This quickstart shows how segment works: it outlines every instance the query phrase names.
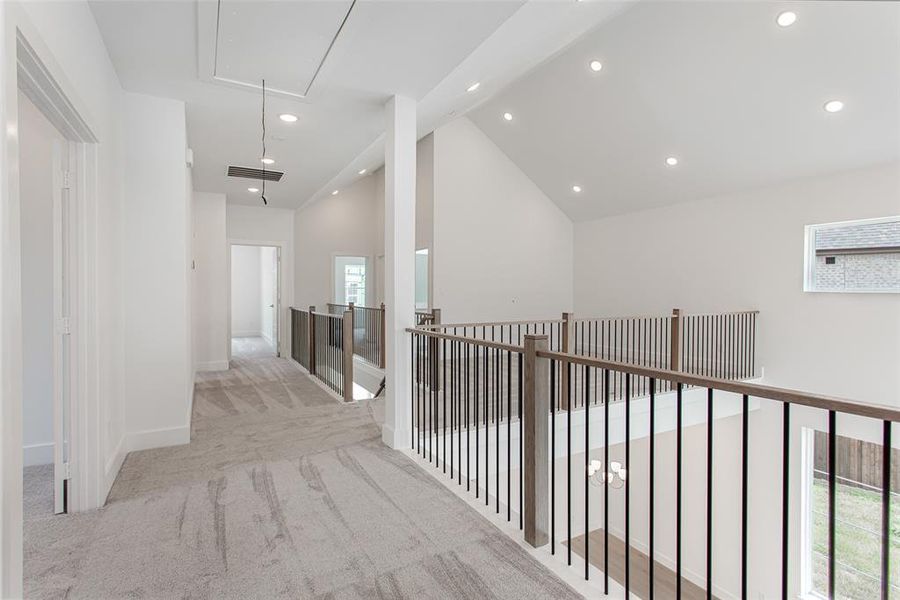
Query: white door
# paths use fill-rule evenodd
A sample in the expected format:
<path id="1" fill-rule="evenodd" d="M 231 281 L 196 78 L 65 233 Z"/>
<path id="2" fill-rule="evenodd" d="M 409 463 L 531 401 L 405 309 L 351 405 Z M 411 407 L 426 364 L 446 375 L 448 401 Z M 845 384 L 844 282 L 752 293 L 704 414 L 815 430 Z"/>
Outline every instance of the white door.
<path id="1" fill-rule="evenodd" d="M 54 513 L 66 513 L 70 457 L 71 346 L 72 323 L 71 318 L 71 259 L 74 239 L 72 225 L 72 203 L 74 186 L 75 160 L 74 144 L 67 142 L 56 145 L 54 151 L 53 246 L 53 316 L 54 320 L 53 359 L 54 480 Z"/>

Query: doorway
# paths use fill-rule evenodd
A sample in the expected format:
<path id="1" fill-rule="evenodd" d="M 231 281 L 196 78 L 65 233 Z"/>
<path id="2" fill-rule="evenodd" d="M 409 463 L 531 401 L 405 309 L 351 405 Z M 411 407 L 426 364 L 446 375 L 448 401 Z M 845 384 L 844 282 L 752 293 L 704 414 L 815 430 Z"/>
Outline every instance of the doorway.
<path id="1" fill-rule="evenodd" d="M 268 358 L 280 356 L 281 303 L 280 280 L 280 247 L 248 244 L 231 244 L 230 252 L 231 296 L 231 348 L 232 356 L 239 359 Z"/>
<path id="2" fill-rule="evenodd" d="M 20 216 L 21 262 L 23 437 L 23 507 L 26 519 L 67 512 L 70 397 L 69 393 L 71 342 L 69 331 L 70 301 L 69 297 L 71 225 L 69 173 L 75 171 L 69 163 L 75 160 L 70 143 L 22 90 L 18 92 Z"/>

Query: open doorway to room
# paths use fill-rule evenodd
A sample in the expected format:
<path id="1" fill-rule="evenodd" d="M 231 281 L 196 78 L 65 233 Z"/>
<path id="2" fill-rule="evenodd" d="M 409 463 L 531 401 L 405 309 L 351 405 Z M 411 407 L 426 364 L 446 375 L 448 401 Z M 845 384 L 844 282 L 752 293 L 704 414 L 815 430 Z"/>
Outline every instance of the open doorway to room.
<path id="1" fill-rule="evenodd" d="M 70 161 L 75 160 L 70 143 L 21 89 L 18 94 L 21 285 L 23 428 L 23 508 L 27 519 L 66 512 L 69 444 L 69 366 L 71 351 L 69 329 L 69 272 L 71 229 L 69 186 Z"/>
<path id="2" fill-rule="evenodd" d="M 280 248 L 276 246 L 232 244 L 230 249 L 231 275 L 231 349 L 233 358 L 259 358 L 279 356 L 280 324 Z"/>

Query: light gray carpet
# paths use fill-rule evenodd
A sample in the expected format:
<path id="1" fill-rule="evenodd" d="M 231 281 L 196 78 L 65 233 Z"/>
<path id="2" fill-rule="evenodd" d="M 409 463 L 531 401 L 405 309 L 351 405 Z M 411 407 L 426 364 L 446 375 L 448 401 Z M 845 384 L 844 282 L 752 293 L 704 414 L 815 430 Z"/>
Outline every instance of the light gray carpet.
<path id="1" fill-rule="evenodd" d="M 28 511 L 25 532 L 26 596 L 32 598 L 326 598 L 575 598 L 580 597 L 494 527 L 401 454 L 390 450 L 380 443 L 380 428 L 373 417 L 380 411 L 370 404 L 345 405 L 326 393 L 288 359 L 238 357 L 229 372 L 204 374 L 196 386 L 192 441 L 190 445 L 129 454 L 105 507 L 92 513 L 55 517 L 42 510 Z M 25 489 L 37 492 L 43 486 L 35 479 Z M 25 501 L 36 507 L 37 497 Z"/>

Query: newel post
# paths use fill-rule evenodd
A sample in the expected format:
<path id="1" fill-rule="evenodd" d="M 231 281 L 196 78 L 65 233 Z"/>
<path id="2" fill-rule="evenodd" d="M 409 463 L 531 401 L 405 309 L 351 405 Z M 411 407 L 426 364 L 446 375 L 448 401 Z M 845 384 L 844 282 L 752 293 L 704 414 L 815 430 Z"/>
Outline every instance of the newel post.
<path id="1" fill-rule="evenodd" d="M 438 337 L 430 337 L 431 350 L 430 354 L 432 361 L 431 387 L 435 392 L 440 389 L 440 376 L 441 366 L 440 345 Z M 431 325 L 440 325 L 442 316 L 440 308 L 432 308 L 432 320 Z M 438 331 L 436 328 L 431 331 Z"/>
<path id="2" fill-rule="evenodd" d="M 353 352 L 354 334 L 353 312 L 351 303 L 350 308 L 343 313 L 342 326 L 343 390 L 343 397 L 345 401 L 352 401 L 354 398 L 353 394 L 354 370 Z"/>
<path id="3" fill-rule="evenodd" d="M 316 373 L 315 332 L 315 317 L 314 319 L 315 306 L 309 306 L 308 317 L 308 332 L 309 354 L 309 366 L 308 371 L 310 375 L 314 375 Z"/>
<path id="4" fill-rule="evenodd" d="M 681 309 L 676 308 L 672 310 L 670 342 L 670 370 L 676 371 L 680 370 L 680 351 L 681 345 L 680 341 L 681 327 Z"/>
<path id="5" fill-rule="evenodd" d="M 547 336 L 527 335 L 524 337 L 523 400 L 523 416 L 524 522 L 525 540 L 534 547 L 540 547 L 548 543 L 549 505 L 549 453 L 548 416 L 550 412 L 549 385 L 549 359 L 537 357 L 537 352 L 549 350 Z"/>

